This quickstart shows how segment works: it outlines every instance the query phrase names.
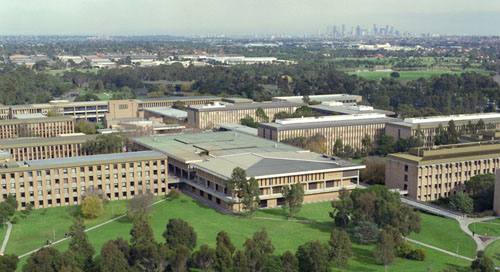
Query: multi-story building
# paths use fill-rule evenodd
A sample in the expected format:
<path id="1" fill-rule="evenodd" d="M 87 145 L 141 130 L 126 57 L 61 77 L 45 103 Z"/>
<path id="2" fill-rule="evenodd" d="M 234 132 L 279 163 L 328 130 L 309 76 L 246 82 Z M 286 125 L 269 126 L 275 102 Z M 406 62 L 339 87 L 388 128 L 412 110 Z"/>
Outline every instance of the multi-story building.
<path id="1" fill-rule="evenodd" d="M 475 133 L 469 130 L 477 130 L 477 128 L 472 128 L 481 120 L 485 123 L 485 127 L 480 129 L 495 130 L 500 129 L 500 113 L 480 113 L 476 114 L 465 114 L 445 116 L 420 117 L 414 118 L 406 118 L 402 121 L 395 122 L 387 124 L 386 134 L 393 136 L 396 141 L 400 138 L 406 139 L 412 136 L 416 137 L 420 134 L 423 138 L 425 146 L 430 146 L 434 144 L 435 137 L 438 133 L 440 125 L 446 130 L 450 121 L 454 122 L 458 133 Z"/>
<path id="2" fill-rule="evenodd" d="M 2 192 L 2 200 L 6 198 L 8 194 L 13 194 L 20 204 L 18 209 L 24 209 L 29 202 L 35 209 L 69 205 L 80 204 L 83 196 L 88 189 L 92 190 L 110 200 L 129 199 L 142 192 L 148 191 L 155 195 L 168 194 L 167 158 L 162 152 L 151 151 L 134 152 L 55 159 L 18 162 L 4 162 L 0 168 L 0 184 Z"/>
<path id="3" fill-rule="evenodd" d="M 237 211 L 241 209 L 240 198 L 232 199 L 232 192 L 227 191 L 225 184 L 235 167 L 240 167 L 246 170 L 248 178 L 254 177 L 258 180 L 261 191 L 261 207 L 271 207 L 283 204 L 281 191 L 283 187 L 297 182 L 301 182 L 305 190 L 304 202 L 337 199 L 340 188 L 353 189 L 359 180 L 359 170 L 365 166 L 352 163 L 336 158 L 310 152 L 291 146 L 236 132 L 215 132 L 133 138 L 134 150 L 145 150 L 152 149 L 165 153 L 168 157 L 168 165 L 169 173 L 178 177 L 180 187 L 227 209 Z"/>
<path id="4" fill-rule="evenodd" d="M 208 129 L 218 128 L 217 124 L 228 123 L 239 123 L 242 118 L 249 116 L 257 120 L 256 111 L 259 107 L 263 110 L 270 120 L 274 120 L 274 115 L 280 112 L 294 113 L 298 107 L 299 109 L 303 104 L 299 103 L 279 102 L 272 102 L 270 103 L 256 103 L 234 104 L 222 104 L 218 103 L 198 106 L 192 106 L 187 108 L 188 116 L 188 127 L 205 130 Z"/>
<path id="5" fill-rule="evenodd" d="M 362 96 L 358 95 L 344 94 L 328 94 L 326 95 L 312 95 L 308 96 L 311 101 L 328 102 L 340 102 L 346 104 L 356 105 L 358 103 L 362 101 Z M 281 97 L 273 97 L 272 100 L 274 102 L 287 102 L 302 103 L 305 96 L 283 96 Z"/>
<path id="6" fill-rule="evenodd" d="M 494 173 L 496 168 L 500 167 L 500 142 L 477 142 L 475 143 L 467 143 L 429 147 L 413 148 L 407 153 L 403 153 L 391 154 L 387 156 L 386 165 L 385 185 L 392 189 L 408 190 L 408 196 L 418 200 L 425 201 L 435 200 L 444 197 L 448 197 L 457 192 L 465 190 L 465 185 L 470 178 L 476 175 L 490 173 Z"/>
<path id="7" fill-rule="evenodd" d="M 79 135 L 77 136 L 73 136 L 55 137 L 47 138 L 42 141 L 38 138 L 28 138 L 6 139 L 0 140 L 0 149 L 8 152 L 12 155 L 12 160 L 18 161 L 33 160 L 39 160 L 83 156 L 87 154 L 82 150 L 82 146 L 87 140 L 95 139 L 96 135 Z"/>
<path id="8" fill-rule="evenodd" d="M 46 138 L 55 136 L 61 134 L 69 134 L 74 133 L 74 118 L 67 116 L 60 116 L 58 117 L 32 118 L 26 119 L 18 119 L 0 120 L 0 139 L 27 137 L 42 137 Z"/>
<path id="9" fill-rule="evenodd" d="M 326 154 L 332 154 L 333 147 L 337 139 L 342 139 L 344 146 L 349 146 L 360 149 L 363 148 L 362 139 L 367 135 L 371 138 L 372 142 L 376 142 L 381 136 L 385 134 L 386 124 L 398 120 L 398 119 L 388 117 L 384 114 L 361 114 L 357 115 L 343 115 L 301 118 L 294 118 L 277 120 L 273 123 L 260 123 L 258 129 L 258 136 L 278 142 L 288 139 L 299 137 L 311 137 L 319 134 L 326 138 Z"/>

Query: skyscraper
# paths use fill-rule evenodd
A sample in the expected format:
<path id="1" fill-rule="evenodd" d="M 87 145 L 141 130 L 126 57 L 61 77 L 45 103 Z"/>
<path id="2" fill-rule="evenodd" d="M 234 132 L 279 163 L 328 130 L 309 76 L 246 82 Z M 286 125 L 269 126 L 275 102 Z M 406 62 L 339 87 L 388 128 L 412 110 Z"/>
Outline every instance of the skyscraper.
<path id="1" fill-rule="evenodd" d="M 378 32 L 377 25 L 375 24 L 373 24 L 373 30 L 372 34 L 373 36 L 377 36 Z"/>
<path id="2" fill-rule="evenodd" d="M 357 37 L 361 36 L 361 29 L 359 25 L 357 25 L 356 30 L 356 36 L 359 36 Z"/>
<path id="3" fill-rule="evenodd" d="M 345 24 L 342 24 L 342 31 L 341 29 L 342 33 L 342 36 L 346 35 L 345 34 Z"/>

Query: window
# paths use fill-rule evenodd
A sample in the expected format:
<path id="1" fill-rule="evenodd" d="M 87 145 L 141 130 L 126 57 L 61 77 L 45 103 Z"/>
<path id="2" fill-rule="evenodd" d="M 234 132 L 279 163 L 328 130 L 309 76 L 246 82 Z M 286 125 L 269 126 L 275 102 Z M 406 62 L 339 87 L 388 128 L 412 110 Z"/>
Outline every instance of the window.
<path id="1" fill-rule="evenodd" d="M 408 172 L 408 165 L 405 165 L 405 172 Z"/>
<path id="2" fill-rule="evenodd" d="M 309 190 L 316 190 L 317 188 L 317 182 L 313 182 L 315 183 L 309 183 Z"/>
<path id="3" fill-rule="evenodd" d="M 120 104 L 119 107 L 120 110 L 128 109 L 128 105 L 126 104 Z"/>

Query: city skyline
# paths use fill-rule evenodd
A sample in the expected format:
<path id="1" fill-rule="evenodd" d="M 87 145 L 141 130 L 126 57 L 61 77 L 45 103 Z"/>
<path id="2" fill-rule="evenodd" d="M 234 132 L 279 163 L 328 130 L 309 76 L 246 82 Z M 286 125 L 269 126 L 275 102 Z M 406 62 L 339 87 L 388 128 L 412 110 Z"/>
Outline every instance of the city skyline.
<path id="1" fill-rule="evenodd" d="M 500 31 L 496 26 L 500 25 L 500 2 L 494 0 L 464 1 L 443 0 L 438 2 L 428 0 L 420 1 L 418 5 L 391 0 L 376 1 L 358 0 L 351 1 L 297 0 L 292 4 L 282 0 L 264 1 L 260 0 L 248 2 L 223 0 L 205 1 L 196 0 L 174 1 L 145 0 L 140 2 L 127 0 L 123 1 L 111 0 L 106 1 L 86 0 L 63 1 L 57 0 L 47 0 L 7 1 L 0 1 L 0 35 L 175 35 L 184 36 L 204 34 L 249 35 L 263 35 L 277 33 L 285 33 L 293 35 L 313 34 L 319 32 L 324 32 L 325 26 L 338 24 L 371 26 L 375 21 L 379 26 L 391 25 L 396 26 L 402 31 L 416 34 L 425 33 L 460 35 L 500 35 Z"/>

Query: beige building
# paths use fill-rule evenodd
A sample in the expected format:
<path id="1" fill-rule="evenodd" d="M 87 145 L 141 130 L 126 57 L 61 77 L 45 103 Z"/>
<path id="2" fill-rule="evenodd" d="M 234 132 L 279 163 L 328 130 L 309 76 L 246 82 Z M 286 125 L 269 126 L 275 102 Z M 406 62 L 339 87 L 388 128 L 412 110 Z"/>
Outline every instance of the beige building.
<path id="1" fill-rule="evenodd" d="M 239 123 L 242 118 L 249 116 L 253 118 L 257 121 L 256 110 L 259 108 L 263 109 L 270 121 L 274 119 L 274 115 L 280 112 L 294 113 L 299 108 L 304 105 L 300 103 L 278 102 L 271 102 L 267 103 L 255 103 L 233 104 L 222 104 L 218 103 L 205 105 L 187 107 L 188 117 L 188 127 L 204 130 L 218 128 L 218 124 L 229 123 Z"/>
<path id="2" fill-rule="evenodd" d="M 420 130 L 423 137 L 425 146 L 433 146 L 435 137 L 438 133 L 439 124 L 446 130 L 450 121 L 453 120 L 456 126 L 456 130 L 461 134 L 472 133 L 468 127 L 471 125 L 476 125 L 482 119 L 486 126 L 482 129 L 491 130 L 496 130 L 500 129 L 500 113 L 479 113 L 477 114 L 467 114 L 444 116 L 423 117 L 413 118 L 406 118 L 402 121 L 394 122 L 387 124 L 386 133 L 394 137 L 395 141 L 401 138 L 406 139 L 412 136 L 418 136 Z"/>
<path id="3" fill-rule="evenodd" d="M 63 116 L 57 117 L 34 118 L 24 119 L 18 119 L 0 120 L 0 139 L 16 138 L 23 137 L 42 137 L 46 138 L 55 136 L 61 134 L 69 134 L 74 133 L 74 127 L 75 125 L 73 117 Z"/>
<path id="4" fill-rule="evenodd" d="M 344 146 L 349 145 L 357 150 L 363 148 L 362 139 L 368 134 L 374 144 L 383 135 L 385 134 L 386 124 L 398 120 L 398 119 L 388 117 L 384 114 L 379 114 L 343 115 L 287 119 L 277 120 L 273 123 L 260 123 L 258 129 L 258 135 L 260 137 L 280 142 L 284 140 L 299 137 L 311 137 L 320 134 L 326 138 L 326 154 L 332 154 L 333 147 L 337 139 L 342 139 Z"/>
<path id="5" fill-rule="evenodd" d="M 80 204 L 86 190 L 91 189 L 110 200 L 129 199 L 143 190 L 148 191 L 156 195 L 164 195 L 168 193 L 168 178 L 166 173 L 167 165 L 167 157 L 162 153 L 154 151 L 145 151 L 67 158 L 19 162 L 4 162 L 0 168 L 0 184 L 2 192 L 2 200 L 6 198 L 8 194 L 13 194 L 20 204 L 19 209 L 24 209 L 29 202 L 35 209 L 42 208 Z"/>
<path id="6" fill-rule="evenodd" d="M 490 173 L 494 173 L 496 168 L 500 167 L 500 142 L 477 142 L 449 145 L 444 145 L 432 148 L 432 147 L 413 148 L 407 153 L 403 153 L 391 154 L 387 156 L 386 165 L 386 174 L 385 183 L 387 187 L 393 189 L 408 190 L 408 196 L 418 200 L 425 201 L 435 200 L 444 197 L 448 197 L 457 192 L 465 190 L 465 185 L 470 178 L 476 175 Z"/>
<path id="7" fill-rule="evenodd" d="M 310 95 L 309 98 L 311 101 L 328 102 L 338 102 L 346 104 L 350 104 L 354 105 L 362 101 L 362 96 L 358 95 L 344 94 L 327 94 L 325 95 Z M 273 97 L 272 100 L 274 102 L 287 102 L 302 103 L 304 96 L 283 96 L 281 97 Z"/>
<path id="8" fill-rule="evenodd" d="M 12 155 L 12 160 L 18 161 L 33 160 L 39 160 L 83 156 L 87 154 L 82 149 L 82 145 L 87 141 L 95 138 L 97 135 L 79 135 L 75 136 L 53 137 L 42 140 L 38 138 L 28 138 L 6 139 L 0 140 L 0 149 L 8 152 Z"/>
<path id="9" fill-rule="evenodd" d="M 160 136 L 136 138 L 132 139 L 135 150 L 145 150 L 152 149 L 165 153 L 168 157 L 168 167 L 170 175 L 179 177 L 178 186 L 196 195 L 230 210 L 241 210 L 239 198 L 232 199 L 232 193 L 227 191 L 224 182 L 230 177 L 232 170 L 236 167 L 241 167 L 245 169 L 248 177 L 254 177 L 258 180 L 261 191 L 261 207 L 271 207 L 283 204 L 281 191 L 283 186 L 287 186 L 293 183 L 301 182 L 305 190 L 304 202 L 331 200 L 338 198 L 338 191 L 342 188 L 351 189 L 355 188 L 359 178 L 359 172 L 364 166 L 307 151 L 291 146 L 274 142 L 242 133 L 227 131 L 229 132 L 215 132 Z"/>

